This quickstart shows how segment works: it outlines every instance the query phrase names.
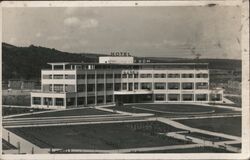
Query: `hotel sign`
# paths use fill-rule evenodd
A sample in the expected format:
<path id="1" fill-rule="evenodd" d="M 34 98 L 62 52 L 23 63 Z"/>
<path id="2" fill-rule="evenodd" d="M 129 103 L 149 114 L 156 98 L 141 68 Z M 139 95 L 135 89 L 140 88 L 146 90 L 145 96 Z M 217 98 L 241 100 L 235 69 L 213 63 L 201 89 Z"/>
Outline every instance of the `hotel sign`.
<path id="1" fill-rule="evenodd" d="M 111 56 L 124 57 L 131 57 L 130 53 L 128 52 L 111 52 Z"/>

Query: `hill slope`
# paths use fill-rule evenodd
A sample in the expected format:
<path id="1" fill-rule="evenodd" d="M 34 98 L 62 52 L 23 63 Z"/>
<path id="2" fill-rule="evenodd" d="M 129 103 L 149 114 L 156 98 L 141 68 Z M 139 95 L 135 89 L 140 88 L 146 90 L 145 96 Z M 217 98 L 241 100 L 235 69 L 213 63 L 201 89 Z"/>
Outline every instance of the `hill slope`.
<path id="1" fill-rule="evenodd" d="M 53 49 L 37 46 L 32 45 L 28 47 L 17 47 L 3 42 L 2 47 L 2 71 L 3 81 L 6 81 L 10 79 L 21 79 L 30 80 L 30 79 L 38 81 L 40 80 L 40 76 L 41 70 L 48 67 L 47 63 L 50 62 L 97 62 L 100 54 L 83 53 L 72 53 L 64 52 Z M 201 59 L 197 62 L 200 62 L 209 63 L 209 69 L 230 70 L 234 70 L 241 71 L 241 60 L 221 59 Z M 158 62 L 163 63 L 167 62 L 170 63 L 189 63 L 196 62 L 198 60 L 190 59 L 178 58 L 156 57 L 146 57 L 154 63 Z M 136 59 L 141 59 L 141 57 L 136 57 Z"/>

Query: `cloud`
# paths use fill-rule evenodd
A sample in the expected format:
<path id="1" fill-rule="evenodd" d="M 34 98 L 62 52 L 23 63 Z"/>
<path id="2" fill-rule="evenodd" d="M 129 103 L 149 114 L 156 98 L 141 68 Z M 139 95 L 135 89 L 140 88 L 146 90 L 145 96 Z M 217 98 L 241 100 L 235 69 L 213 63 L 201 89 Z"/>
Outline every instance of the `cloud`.
<path id="1" fill-rule="evenodd" d="M 38 38 L 42 36 L 42 35 L 40 32 L 36 33 L 35 37 L 36 36 Z"/>
<path id="2" fill-rule="evenodd" d="M 50 36 L 46 39 L 54 41 L 61 39 L 63 37 L 57 36 Z"/>
<path id="3" fill-rule="evenodd" d="M 88 19 L 80 20 L 79 18 L 75 17 L 69 17 L 65 19 L 64 20 L 64 25 L 72 27 L 72 26 L 75 27 L 79 27 L 81 29 L 93 28 L 98 26 L 99 24 L 99 22 L 95 19 L 92 18 Z"/>
<path id="4" fill-rule="evenodd" d="M 79 18 L 75 17 L 69 17 L 65 19 L 64 20 L 64 24 L 67 26 L 78 26 L 81 22 Z"/>
<path id="5" fill-rule="evenodd" d="M 82 29 L 89 28 L 93 28 L 98 26 L 99 22 L 95 19 L 88 19 L 84 21 L 82 21 L 81 26 Z"/>

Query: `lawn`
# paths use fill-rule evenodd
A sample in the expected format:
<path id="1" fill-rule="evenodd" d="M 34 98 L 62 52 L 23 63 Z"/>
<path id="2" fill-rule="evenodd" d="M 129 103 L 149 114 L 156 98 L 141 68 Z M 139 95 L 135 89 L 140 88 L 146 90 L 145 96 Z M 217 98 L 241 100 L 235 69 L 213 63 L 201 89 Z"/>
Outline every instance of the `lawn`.
<path id="1" fill-rule="evenodd" d="M 157 134 L 159 132 L 163 131 L 169 132 L 178 131 L 182 130 L 156 121 L 152 121 L 150 122 L 139 122 L 135 123 L 131 122 L 127 123 L 100 124 L 79 125 L 63 126 L 40 127 L 18 128 L 9 128 L 9 130 L 35 144 L 43 148 L 50 148 L 73 149 L 110 149 L 133 148 L 142 147 L 174 145 L 183 144 L 191 144 L 188 142 L 172 138 Z"/>
<path id="2" fill-rule="evenodd" d="M 198 105 L 188 104 L 132 104 L 134 105 L 129 105 L 119 106 L 107 107 L 114 110 L 118 110 L 127 112 L 136 113 L 150 113 L 155 114 L 158 116 L 162 116 L 173 117 L 183 115 L 201 115 L 210 115 L 216 113 L 230 113 L 235 111 L 233 111 L 228 109 L 220 108 L 215 107 Z"/>
<path id="3" fill-rule="evenodd" d="M 5 116 L 19 114 L 26 113 L 30 113 L 42 111 L 44 111 L 47 109 L 40 109 L 32 108 L 28 108 L 12 107 L 2 107 L 2 115 Z"/>
<path id="4" fill-rule="evenodd" d="M 95 115 L 101 115 L 112 114 L 116 114 L 111 112 L 105 111 L 103 111 L 92 108 L 82 108 L 80 109 L 63 110 L 60 110 L 53 112 L 42 113 L 26 115 L 20 116 L 16 116 L 19 118 L 24 118 L 41 117 L 52 117 L 69 116 L 78 116 Z"/>
<path id="5" fill-rule="evenodd" d="M 17 149 L 17 148 L 8 142 L 6 140 L 2 139 L 2 149 L 4 150 Z"/>
<path id="6" fill-rule="evenodd" d="M 163 150 L 156 151 L 140 152 L 135 152 L 138 153 L 233 153 L 226 150 L 217 148 L 209 147 L 205 147 L 201 146 L 201 147 L 188 148 L 180 149 Z"/>
<path id="7" fill-rule="evenodd" d="M 192 127 L 206 130 L 211 131 L 223 133 L 237 136 L 241 136 L 241 117 L 225 117 L 221 118 L 213 118 L 199 119 L 195 119 L 179 120 L 177 121 L 188 126 L 190 126 Z"/>

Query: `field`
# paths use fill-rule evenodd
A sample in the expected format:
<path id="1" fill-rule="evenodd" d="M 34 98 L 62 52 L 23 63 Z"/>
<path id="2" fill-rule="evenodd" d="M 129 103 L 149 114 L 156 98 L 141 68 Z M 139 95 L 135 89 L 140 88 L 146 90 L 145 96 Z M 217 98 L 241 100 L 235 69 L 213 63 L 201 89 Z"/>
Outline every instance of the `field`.
<path id="1" fill-rule="evenodd" d="M 197 115 L 208 115 L 220 113 L 230 113 L 235 111 L 233 111 L 228 109 L 224 109 L 215 107 L 206 106 L 189 104 L 132 104 L 134 105 L 117 106 L 111 107 L 107 107 L 114 110 L 125 111 L 125 112 L 138 113 L 151 113 L 156 115 L 157 116 L 175 117 L 178 116 Z"/>
<path id="2" fill-rule="evenodd" d="M 221 118 L 213 118 L 199 119 L 195 119 L 179 120 L 177 121 L 188 126 L 190 126 L 196 128 L 212 131 L 217 132 L 233 135 L 237 136 L 241 136 L 241 117 L 225 117 Z"/>
<path id="3" fill-rule="evenodd" d="M 202 147 L 187 148 L 183 149 L 179 149 L 163 150 L 156 151 L 140 152 L 135 152 L 138 153 L 232 153 L 226 150 L 217 148 L 210 147 L 206 147 L 200 146 Z"/>
<path id="4" fill-rule="evenodd" d="M 42 111 L 46 111 L 46 109 L 40 109 L 32 108 L 28 108 L 12 107 L 2 107 L 2 115 L 5 116 L 19 114 L 26 113 L 30 113 Z"/>
<path id="5" fill-rule="evenodd" d="M 184 135 L 193 137 L 205 140 L 216 142 L 221 141 L 226 141 L 231 139 L 228 139 L 221 137 L 214 136 L 206 134 L 195 132 L 191 132 L 189 133 L 181 133 Z"/>
<path id="6" fill-rule="evenodd" d="M 95 115 L 100 115 L 111 114 L 115 114 L 115 113 L 104 111 L 99 110 L 92 108 L 80 108 L 82 109 L 65 110 L 61 110 L 53 112 L 42 113 L 26 115 L 20 116 L 16 116 L 19 118 L 24 118 L 41 117 L 52 117 L 69 116 L 78 116 Z"/>
<path id="7" fill-rule="evenodd" d="M 6 140 L 2 139 L 2 149 L 5 150 L 13 149 L 17 149 L 17 148 L 8 142 Z"/>
<path id="8" fill-rule="evenodd" d="M 115 149 L 128 148 L 161 146 L 185 144 L 189 144 L 191 143 L 157 134 L 159 132 L 164 131 L 166 132 L 181 131 L 181 130 L 156 121 L 152 121 L 150 122 L 124 123 L 104 124 L 77 125 L 65 126 L 38 127 L 22 128 L 9 128 L 10 131 L 22 137 L 43 148 L 50 148 L 73 149 Z"/>

